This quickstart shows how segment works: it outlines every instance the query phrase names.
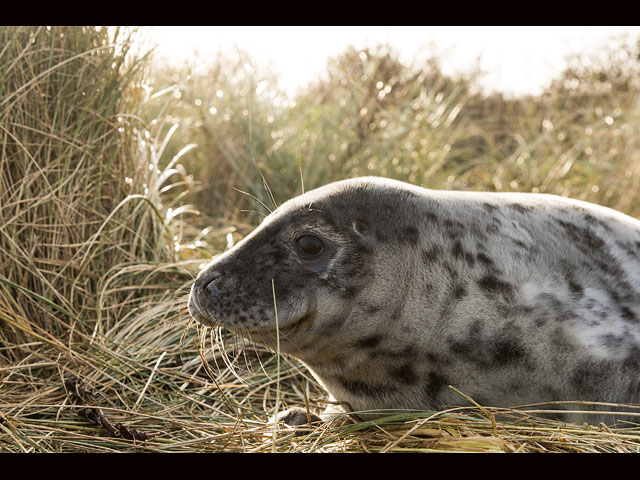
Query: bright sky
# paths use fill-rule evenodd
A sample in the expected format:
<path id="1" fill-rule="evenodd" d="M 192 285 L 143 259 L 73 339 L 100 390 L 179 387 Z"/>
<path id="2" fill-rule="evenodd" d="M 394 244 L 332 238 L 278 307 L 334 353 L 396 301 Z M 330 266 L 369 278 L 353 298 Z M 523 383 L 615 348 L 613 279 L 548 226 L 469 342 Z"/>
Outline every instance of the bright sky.
<path id="1" fill-rule="evenodd" d="M 388 44 L 397 50 L 404 61 L 427 58 L 434 51 L 441 59 L 441 67 L 445 73 L 469 70 L 478 65 L 486 74 L 481 82 L 485 87 L 514 94 L 537 93 L 566 65 L 565 59 L 568 54 L 582 52 L 595 52 L 612 36 L 629 35 L 633 38 L 640 38 L 640 27 L 623 26 L 613 27 L 550 26 L 546 27 L 524 26 L 403 27 L 369 26 L 303 26 L 267 27 L 163 26 L 151 28 L 151 40 L 158 44 L 156 56 L 177 63 L 191 57 L 196 49 L 201 60 L 221 50 L 232 53 L 238 48 L 250 54 L 258 69 L 268 65 L 280 75 L 280 86 L 291 95 L 324 70 L 329 57 L 339 54 L 349 45 L 359 48 L 381 44 Z"/>

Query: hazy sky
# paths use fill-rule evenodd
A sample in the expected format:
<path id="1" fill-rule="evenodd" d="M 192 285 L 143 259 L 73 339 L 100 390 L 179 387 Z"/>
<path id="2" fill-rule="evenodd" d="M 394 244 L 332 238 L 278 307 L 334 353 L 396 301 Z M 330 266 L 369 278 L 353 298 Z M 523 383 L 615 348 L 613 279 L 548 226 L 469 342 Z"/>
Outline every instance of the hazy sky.
<path id="1" fill-rule="evenodd" d="M 640 27 L 562 27 L 502 26 L 426 27 L 347 26 L 329 27 L 317 26 L 295 27 L 214 27 L 179 27 L 163 26 L 151 28 L 151 40 L 158 44 L 156 56 L 178 62 L 193 55 L 196 49 L 202 59 L 221 50 L 231 52 L 237 47 L 249 53 L 259 68 L 269 64 L 280 77 L 280 85 L 290 94 L 324 70 L 329 57 L 340 53 L 349 45 L 359 48 L 382 43 L 394 47 L 406 61 L 428 57 L 430 52 L 440 53 L 442 69 L 447 73 L 470 69 L 477 65 L 486 73 L 483 83 L 486 87 L 516 94 L 539 92 L 554 74 L 559 73 L 565 64 L 565 57 L 571 53 L 595 51 L 613 35 L 631 34 L 633 39 L 640 37 Z"/>

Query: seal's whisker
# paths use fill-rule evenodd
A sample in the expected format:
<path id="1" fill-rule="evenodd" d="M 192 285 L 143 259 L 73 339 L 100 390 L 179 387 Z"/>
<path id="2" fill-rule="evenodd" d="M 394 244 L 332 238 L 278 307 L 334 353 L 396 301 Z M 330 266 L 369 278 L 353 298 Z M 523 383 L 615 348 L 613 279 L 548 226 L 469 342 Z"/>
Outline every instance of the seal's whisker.
<path id="1" fill-rule="evenodd" d="M 255 200 L 262 206 L 271 214 L 272 210 L 260 200 L 260 199 L 253 195 L 247 192 L 241 190 L 235 187 L 233 187 L 233 189 L 240 193 L 244 194 L 250 197 Z M 260 212 L 255 212 L 258 213 Z"/>

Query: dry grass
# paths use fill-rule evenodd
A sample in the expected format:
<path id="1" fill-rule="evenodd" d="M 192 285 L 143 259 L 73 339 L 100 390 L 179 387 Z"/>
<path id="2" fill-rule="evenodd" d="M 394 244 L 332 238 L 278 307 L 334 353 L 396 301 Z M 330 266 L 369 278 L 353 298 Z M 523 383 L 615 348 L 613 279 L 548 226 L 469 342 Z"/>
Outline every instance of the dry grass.
<path id="1" fill-rule="evenodd" d="M 364 175 L 380 175 L 435 189 L 536 192 L 557 194 L 604 205 L 640 217 L 640 96 L 640 44 L 611 42 L 599 64 L 578 57 L 541 95 L 513 98 L 477 93 L 474 75 L 447 76 L 438 69 L 438 59 L 410 64 L 400 61 L 394 51 L 384 47 L 359 50 L 351 48 L 329 62 L 324 73 L 291 101 L 284 96 L 270 74 L 256 70 L 245 56 L 200 59 L 181 71 L 157 68 L 152 82 L 158 88 L 172 88 L 176 98 L 170 111 L 152 110 L 154 119 L 167 116 L 180 124 L 180 133 L 167 148 L 177 152 L 185 143 L 199 144 L 183 158 L 187 169 L 202 181 L 196 201 L 200 210 L 233 223 L 241 219 L 255 226 L 266 211 L 251 197 L 240 193 L 246 191 L 270 207 L 300 193 L 336 180 Z"/>
<path id="2" fill-rule="evenodd" d="M 469 407 L 410 415 L 398 415 L 375 421 L 341 425 L 330 422 L 315 426 L 310 432 L 299 436 L 282 428 L 274 434 L 273 426 L 266 422 L 266 412 L 274 412 L 276 385 L 280 381 L 281 404 L 304 406 L 305 389 L 313 408 L 320 408 L 311 399 L 322 398 L 322 392 L 295 363 L 283 359 L 279 377 L 274 374 L 274 356 L 251 347 L 236 351 L 239 358 L 254 356 L 253 369 L 262 358 L 264 369 L 247 370 L 240 367 L 237 361 L 224 365 L 225 354 L 215 345 L 217 367 L 213 366 L 214 378 L 208 378 L 198 356 L 182 362 L 197 346 L 188 345 L 178 348 L 179 340 L 168 334 L 167 349 L 141 359 L 139 354 L 128 357 L 105 352 L 111 368 L 99 365 L 89 381 L 76 387 L 76 370 L 67 365 L 58 366 L 56 373 L 43 380 L 39 370 L 53 365 L 35 355 L 11 369 L 15 380 L 32 381 L 34 390 L 30 395 L 9 393 L 3 397 L 1 439 L 5 451 L 115 452 L 119 451 L 179 452 L 530 452 L 638 452 L 640 448 L 640 428 L 611 429 L 604 427 L 569 425 L 534 417 L 532 412 L 544 410 L 544 405 L 518 410 Z"/>

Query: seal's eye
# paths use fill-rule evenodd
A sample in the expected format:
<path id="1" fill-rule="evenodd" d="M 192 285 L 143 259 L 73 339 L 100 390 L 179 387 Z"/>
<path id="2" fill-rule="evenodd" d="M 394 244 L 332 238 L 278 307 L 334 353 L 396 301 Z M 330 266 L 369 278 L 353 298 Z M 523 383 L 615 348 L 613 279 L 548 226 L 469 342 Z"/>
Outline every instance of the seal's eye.
<path id="1" fill-rule="evenodd" d="M 313 235 L 306 234 L 298 238 L 295 242 L 299 250 L 304 254 L 310 256 L 315 256 L 320 254 L 324 249 L 324 245 L 321 239 Z"/>

